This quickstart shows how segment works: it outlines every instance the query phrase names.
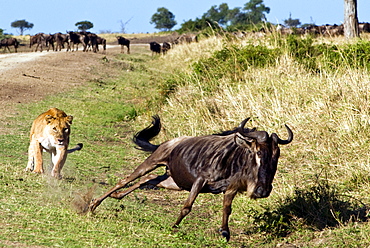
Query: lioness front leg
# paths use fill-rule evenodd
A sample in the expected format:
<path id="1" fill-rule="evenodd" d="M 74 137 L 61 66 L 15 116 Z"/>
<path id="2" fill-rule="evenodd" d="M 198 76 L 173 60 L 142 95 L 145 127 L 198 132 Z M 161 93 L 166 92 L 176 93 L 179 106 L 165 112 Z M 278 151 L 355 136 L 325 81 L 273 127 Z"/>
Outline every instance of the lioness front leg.
<path id="1" fill-rule="evenodd" d="M 43 168 L 42 153 L 42 149 L 43 149 L 40 143 L 36 140 L 31 140 L 28 152 L 28 162 L 27 166 L 25 170 L 27 171 L 31 171 L 37 173 L 42 173 L 44 172 Z"/>
<path id="2" fill-rule="evenodd" d="M 67 149 L 63 148 L 63 149 L 58 150 L 57 149 L 55 155 L 53 152 L 52 156 L 53 170 L 52 168 L 51 175 L 54 177 L 58 179 L 60 179 L 62 178 L 61 173 L 61 171 L 65 163 L 67 156 Z"/>

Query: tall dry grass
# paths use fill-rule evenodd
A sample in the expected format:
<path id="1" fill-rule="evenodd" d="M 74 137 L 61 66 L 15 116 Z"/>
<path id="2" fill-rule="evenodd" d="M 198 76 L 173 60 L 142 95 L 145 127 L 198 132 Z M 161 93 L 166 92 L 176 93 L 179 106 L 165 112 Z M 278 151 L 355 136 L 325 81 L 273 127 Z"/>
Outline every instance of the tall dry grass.
<path id="1" fill-rule="evenodd" d="M 271 44 L 272 36 L 257 40 L 235 40 L 231 42 L 222 37 L 213 37 L 200 42 L 176 47 L 162 60 L 164 65 L 168 65 L 168 70 L 181 71 L 183 85 L 167 99 L 167 104 L 162 109 L 161 115 L 167 130 L 167 135 L 171 137 L 182 135 L 202 135 L 232 128 L 248 116 L 253 120 L 247 125 L 279 134 L 282 138 L 286 138 L 285 124 L 292 128 L 295 136 L 292 144 L 282 148 L 279 170 L 284 173 L 277 173 L 275 191 L 284 196 L 292 194 L 295 188 L 317 183 L 316 175 L 344 189 L 343 193 L 357 197 L 362 201 L 369 202 L 370 178 L 369 155 L 369 130 L 370 80 L 368 71 L 343 64 L 331 71 L 323 69 L 317 73 L 308 70 L 296 61 L 285 51 L 276 61 L 275 65 L 262 68 L 251 67 L 237 76 L 225 74 L 218 82 L 218 90 L 211 93 L 203 89 L 204 83 L 192 70 L 192 62 L 211 55 L 214 51 L 230 45 L 243 46 L 247 44 Z M 343 44 L 343 40 L 331 38 L 326 42 Z M 189 67 L 183 67 L 183 61 L 188 61 Z M 320 43 L 325 41 L 320 37 Z"/>

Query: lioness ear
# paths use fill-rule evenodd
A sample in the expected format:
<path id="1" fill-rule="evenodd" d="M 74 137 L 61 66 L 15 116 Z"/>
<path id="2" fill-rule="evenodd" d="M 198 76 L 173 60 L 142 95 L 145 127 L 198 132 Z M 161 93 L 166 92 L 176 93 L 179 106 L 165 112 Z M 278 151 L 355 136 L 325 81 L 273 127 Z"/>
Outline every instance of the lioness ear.
<path id="1" fill-rule="evenodd" d="M 235 142 L 238 146 L 250 149 L 251 147 L 252 142 L 256 141 L 255 140 L 251 138 L 242 136 L 241 134 L 237 132 L 234 137 Z"/>
<path id="2" fill-rule="evenodd" d="M 53 118 L 54 120 L 54 117 L 50 115 L 46 115 L 45 118 L 46 122 L 49 123 L 50 123 Z"/>
<path id="3" fill-rule="evenodd" d="M 72 124 L 73 116 L 69 115 L 66 117 L 66 120 L 69 124 L 70 126 Z"/>

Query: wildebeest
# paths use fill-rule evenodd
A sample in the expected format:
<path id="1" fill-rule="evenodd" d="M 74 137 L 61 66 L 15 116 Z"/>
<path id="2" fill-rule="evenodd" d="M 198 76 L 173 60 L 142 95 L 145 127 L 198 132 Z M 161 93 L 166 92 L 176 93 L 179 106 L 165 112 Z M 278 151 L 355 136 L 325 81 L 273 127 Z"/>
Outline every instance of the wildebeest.
<path id="1" fill-rule="evenodd" d="M 55 49 L 54 44 L 55 40 L 53 35 L 49 34 L 44 34 L 46 46 L 47 47 L 47 51 L 49 51 L 51 45 L 53 51 L 54 51 L 54 47 Z"/>
<path id="2" fill-rule="evenodd" d="M 87 33 L 85 34 L 88 39 L 87 47 L 88 47 L 86 51 L 89 51 L 90 49 L 91 48 L 95 54 L 98 50 L 97 35 L 93 33 Z"/>
<path id="3" fill-rule="evenodd" d="M 359 23 L 359 31 L 362 32 L 366 33 L 370 33 L 370 23 Z"/>
<path id="4" fill-rule="evenodd" d="M 293 140 L 293 134 L 289 127 L 285 124 L 288 134 L 288 140 L 281 140 L 275 132 L 270 135 L 266 132 L 253 129 L 243 128 L 249 119 L 245 119 L 236 129 L 217 135 L 210 135 L 194 137 L 184 136 L 167 141 L 159 145 L 151 144 L 150 140 L 159 134 L 161 127 L 160 118 L 154 115 L 152 124 L 135 135 L 133 140 L 139 149 L 152 153 L 146 160 L 135 169 L 133 173 L 122 179 L 112 188 L 103 195 L 90 203 L 89 209 L 93 211 L 108 197 L 120 199 L 141 186 L 148 184 L 174 190 L 186 190 L 190 193 L 173 227 L 177 227 L 185 216 L 191 211 L 194 202 L 199 193 L 224 193 L 222 226 L 220 232 L 228 241 L 230 237 L 228 222 L 231 211 L 232 201 L 238 192 L 246 192 L 251 199 L 268 197 L 272 189 L 272 182 L 277 169 L 278 159 L 280 155 L 279 144 L 283 145 L 288 144 Z M 165 175 L 147 174 L 161 166 L 167 166 Z M 122 191 L 117 191 L 141 176 L 142 177 L 137 183 Z"/>
<path id="5" fill-rule="evenodd" d="M 124 46 L 128 47 L 127 48 L 127 54 L 130 54 L 130 40 L 127 39 L 121 36 L 118 36 L 116 37 L 119 45 L 121 45 L 121 53 L 124 53 Z"/>
<path id="6" fill-rule="evenodd" d="M 14 46 L 15 52 L 16 54 L 17 50 L 17 49 L 19 45 L 19 44 L 18 40 L 15 38 L 5 38 L 0 41 L 0 47 L 4 47 L 4 53 L 6 49 L 7 48 L 9 52 L 11 52 L 9 46 Z"/>
<path id="7" fill-rule="evenodd" d="M 76 46 L 76 51 L 78 51 L 78 45 L 81 44 L 83 45 L 83 51 L 86 51 L 88 43 L 89 43 L 89 37 L 88 37 L 86 32 L 77 32 L 69 31 L 68 34 L 69 34 L 70 44 L 72 50 L 70 51 L 74 51 L 75 44 Z"/>
<path id="8" fill-rule="evenodd" d="M 30 37 L 30 41 L 29 48 L 30 48 L 35 44 L 36 44 L 35 53 L 40 47 L 40 52 L 44 51 L 43 50 L 43 46 L 46 46 L 46 40 L 44 35 L 46 35 L 43 33 L 38 33 Z"/>
<path id="9" fill-rule="evenodd" d="M 168 52 L 167 51 L 171 49 L 171 45 L 167 42 L 163 42 L 162 47 L 162 52 L 164 55 Z"/>
<path id="10" fill-rule="evenodd" d="M 161 52 L 161 45 L 159 43 L 152 41 L 154 42 L 150 42 L 149 45 L 150 45 L 150 49 L 152 52 L 152 57 L 154 53 L 160 54 Z"/>
<path id="11" fill-rule="evenodd" d="M 194 42 L 198 42 L 198 36 L 195 34 L 183 34 L 181 35 L 175 39 L 173 43 L 175 44 L 188 43 Z"/>
<path id="12" fill-rule="evenodd" d="M 106 39 L 101 37 L 97 36 L 96 43 L 97 41 L 97 50 L 99 51 L 98 45 L 102 45 L 104 52 L 106 49 Z"/>
<path id="13" fill-rule="evenodd" d="M 64 45 L 66 42 L 67 46 L 67 51 L 71 50 L 70 49 L 69 36 L 68 34 L 63 34 L 59 32 L 53 35 L 56 42 L 55 52 L 56 51 L 61 51 L 61 49 L 64 49 Z"/>

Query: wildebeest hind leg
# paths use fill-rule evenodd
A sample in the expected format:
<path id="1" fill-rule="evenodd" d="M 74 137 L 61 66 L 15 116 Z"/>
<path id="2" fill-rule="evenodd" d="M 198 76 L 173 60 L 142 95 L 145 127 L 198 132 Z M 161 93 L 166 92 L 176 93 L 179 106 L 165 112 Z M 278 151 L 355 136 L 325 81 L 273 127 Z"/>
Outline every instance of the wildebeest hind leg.
<path id="1" fill-rule="evenodd" d="M 118 190 L 119 190 L 124 187 L 129 183 L 146 174 L 154 170 L 159 167 L 164 165 L 161 164 L 159 165 L 152 160 L 150 156 L 141 164 L 134 170 L 134 172 L 125 178 L 120 180 L 116 185 L 99 198 L 93 200 L 90 205 L 89 208 L 92 212 L 100 205 L 102 201 L 108 197 L 113 193 Z"/>
<path id="2" fill-rule="evenodd" d="M 114 192 L 109 196 L 116 199 L 121 199 L 133 191 L 142 186 L 147 185 L 152 185 L 157 187 L 164 188 L 172 190 L 181 190 L 173 180 L 172 177 L 171 177 L 166 174 L 159 176 L 154 174 L 150 174 L 140 179 L 140 181 L 136 183 L 132 186 L 125 190 L 124 191 Z"/>

